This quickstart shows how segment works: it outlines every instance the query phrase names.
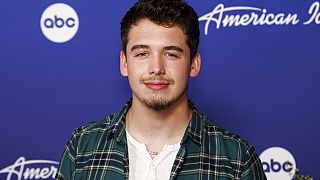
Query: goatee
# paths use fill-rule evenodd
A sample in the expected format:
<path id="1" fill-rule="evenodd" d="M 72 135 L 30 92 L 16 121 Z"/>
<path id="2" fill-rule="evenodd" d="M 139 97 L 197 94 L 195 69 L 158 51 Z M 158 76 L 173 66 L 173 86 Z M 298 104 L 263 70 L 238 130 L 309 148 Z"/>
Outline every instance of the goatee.
<path id="1" fill-rule="evenodd" d="M 155 111 L 162 111 L 167 109 L 171 106 L 172 102 L 173 101 L 169 101 L 162 98 L 157 94 L 153 94 L 152 97 L 148 98 L 143 98 L 142 102 L 147 106 L 145 107 L 147 107 Z"/>

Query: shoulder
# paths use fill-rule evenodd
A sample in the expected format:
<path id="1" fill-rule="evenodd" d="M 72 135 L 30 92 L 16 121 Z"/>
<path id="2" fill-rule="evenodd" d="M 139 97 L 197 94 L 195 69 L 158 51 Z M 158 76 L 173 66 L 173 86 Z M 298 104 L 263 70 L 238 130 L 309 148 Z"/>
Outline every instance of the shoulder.
<path id="1" fill-rule="evenodd" d="M 71 139 L 68 143 L 75 147 L 76 151 L 79 152 L 92 151 L 100 147 L 99 145 L 111 142 L 110 139 L 114 139 L 118 140 L 122 139 L 124 132 L 124 123 L 125 115 L 127 111 L 131 104 L 130 99 L 118 112 L 108 115 L 104 119 L 97 121 L 92 122 L 78 128 L 74 131 Z"/>
<path id="2" fill-rule="evenodd" d="M 244 139 L 240 136 L 225 129 L 221 127 L 204 116 L 202 124 L 203 124 L 203 134 L 202 132 L 203 138 L 204 146 L 210 146 L 214 145 L 216 147 L 214 148 L 219 148 L 220 153 L 222 153 L 230 157 L 238 159 L 240 154 L 242 156 L 241 159 L 243 160 L 256 156 L 254 148 L 248 141 Z"/>
<path id="3" fill-rule="evenodd" d="M 189 158 L 195 160 L 209 164 L 206 168 L 210 168 L 208 169 L 223 176 L 233 177 L 235 179 L 266 179 L 264 175 L 262 166 L 260 160 L 255 151 L 252 145 L 238 135 L 231 132 L 219 126 L 215 123 L 210 120 L 204 115 L 200 114 L 198 111 L 194 111 L 194 117 L 189 130 L 190 131 L 189 135 L 193 141 L 190 142 L 197 142 L 195 143 L 188 143 L 187 148 L 189 148 L 188 151 L 191 154 Z M 218 171 L 216 166 L 210 166 L 213 165 L 219 165 Z"/>
<path id="4" fill-rule="evenodd" d="M 109 115 L 103 119 L 96 121 L 91 122 L 78 128 L 73 132 L 72 137 L 69 143 L 71 143 L 78 148 L 75 148 L 80 151 L 84 151 L 91 150 L 95 147 L 102 142 L 107 140 L 108 135 L 113 131 L 114 127 L 117 123 L 117 117 L 118 113 L 114 113 L 110 115 Z"/>
<path id="5" fill-rule="evenodd" d="M 240 136 L 220 127 L 211 121 L 207 118 L 204 118 L 202 124 L 203 122 L 203 140 L 202 140 L 204 148 L 212 156 L 221 158 L 221 164 L 223 164 L 222 159 L 229 161 L 233 169 L 237 169 L 237 172 L 242 172 L 239 174 L 242 178 L 253 179 L 266 179 L 263 170 L 261 162 L 258 155 L 257 155 L 253 146 L 246 140 L 240 137 Z"/>
<path id="6" fill-rule="evenodd" d="M 110 129 L 110 127 L 114 121 L 114 117 L 118 114 L 116 113 L 112 113 L 114 114 L 109 115 L 102 119 L 98 121 L 94 121 L 82 126 L 77 128 L 73 133 L 74 136 L 80 136 L 94 134 L 98 132 L 104 132 L 109 129 Z"/>

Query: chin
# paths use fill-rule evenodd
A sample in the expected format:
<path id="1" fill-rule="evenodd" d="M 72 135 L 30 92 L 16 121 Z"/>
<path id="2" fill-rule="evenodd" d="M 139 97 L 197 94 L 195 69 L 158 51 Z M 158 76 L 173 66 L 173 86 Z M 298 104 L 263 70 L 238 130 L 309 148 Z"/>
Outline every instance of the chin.
<path id="1" fill-rule="evenodd" d="M 149 108 L 156 111 L 161 111 L 165 110 L 169 108 L 173 102 L 174 101 L 171 101 L 165 98 L 158 96 L 160 95 L 155 94 L 148 98 L 143 98 L 142 102 Z"/>

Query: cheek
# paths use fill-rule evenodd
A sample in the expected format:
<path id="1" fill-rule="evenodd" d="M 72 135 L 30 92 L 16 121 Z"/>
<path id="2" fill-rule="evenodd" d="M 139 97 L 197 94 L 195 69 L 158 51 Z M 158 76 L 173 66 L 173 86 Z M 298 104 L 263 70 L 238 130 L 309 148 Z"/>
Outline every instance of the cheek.
<path id="1" fill-rule="evenodd" d="M 145 66 L 143 63 L 135 62 L 128 62 L 127 69 L 128 67 L 128 74 L 133 76 L 137 76 L 139 74 L 143 73 L 143 72 L 145 69 L 144 65 Z"/>
<path id="2" fill-rule="evenodd" d="M 184 79 L 188 79 L 189 75 L 190 69 L 189 65 L 182 63 L 178 63 L 170 67 L 170 72 L 173 78 L 174 77 L 176 79 L 182 80 Z"/>
<path id="3" fill-rule="evenodd" d="M 144 73 L 145 69 L 143 66 L 144 65 L 134 64 L 128 64 L 128 79 L 131 86 L 132 87 L 140 83 L 140 81 Z"/>

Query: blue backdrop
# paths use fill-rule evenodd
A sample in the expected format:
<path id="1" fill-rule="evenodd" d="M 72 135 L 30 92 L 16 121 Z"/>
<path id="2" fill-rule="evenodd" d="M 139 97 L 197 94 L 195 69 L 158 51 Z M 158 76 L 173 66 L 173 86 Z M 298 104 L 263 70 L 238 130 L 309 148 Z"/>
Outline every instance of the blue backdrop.
<path id="1" fill-rule="evenodd" d="M 75 128 L 93 121 L 99 120 L 116 111 L 127 101 L 131 94 L 127 79 L 120 76 L 119 67 L 119 53 L 121 49 L 120 34 L 120 19 L 135 1 L 93 1 L 17 0 L 0 0 L 0 134 L 0 179 L 32 179 L 30 175 L 26 174 L 27 170 L 47 167 L 54 172 L 55 162 L 59 161 L 63 148 Z M 189 88 L 191 98 L 201 112 L 208 115 L 212 120 L 229 130 L 240 135 L 254 145 L 258 154 L 271 147 L 281 147 L 288 150 L 294 157 L 297 168 L 304 174 L 320 179 L 319 159 L 320 138 L 320 94 L 320 70 L 319 54 L 320 40 L 320 19 L 318 1 L 285 0 L 281 1 L 271 0 L 242 1 L 238 0 L 207 0 L 203 1 L 192 0 L 188 1 L 202 18 L 200 22 L 201 37 L 199 50 L 203 59 L 201 72 L 199 77 L 191 80 Z M 48 6 L 58 2 L 69 4 L 79 16 L 79 28 L 72 40 L 62 43 L 56 43 L 46 38 L 40 27 L 41 15 Z M 295 21 L 286 19 L 290 15 L 296 15 Z M 254 24 L 252 19 L 256 16 L 261 19 Z M 41 178 L 52 178 L 47 176 L 43 172 Z M 234 23 L 229 19 L 233 17 Z M 220 12 L 216 7 L 220 6 Z"/>

